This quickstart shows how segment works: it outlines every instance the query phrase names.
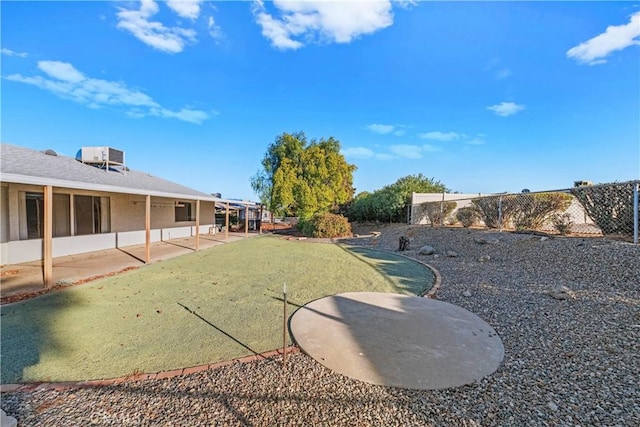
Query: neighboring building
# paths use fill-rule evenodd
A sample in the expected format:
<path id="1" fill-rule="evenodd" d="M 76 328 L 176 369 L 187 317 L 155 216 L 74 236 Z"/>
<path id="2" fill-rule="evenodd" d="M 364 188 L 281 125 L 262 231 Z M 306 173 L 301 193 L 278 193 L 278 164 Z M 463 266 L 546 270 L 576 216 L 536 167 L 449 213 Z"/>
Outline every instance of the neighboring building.
<path id="1" fill-rule="evenodd" d="M 48 258 L 146 243 L 148 250 L 150 242 L 209 233 L 214 221 L 215 204 L 224 206 L 227 201 L 139 171 L 129 170 L 124 164 L 124 153 L 105 147 L 88 147 L 78 152 L 78 159 L 58 155 L 52 150 L 40 151 L 1 143 L 0 192 L 0 264 L 5 265 L 45 259 L 45 271 Z"/>

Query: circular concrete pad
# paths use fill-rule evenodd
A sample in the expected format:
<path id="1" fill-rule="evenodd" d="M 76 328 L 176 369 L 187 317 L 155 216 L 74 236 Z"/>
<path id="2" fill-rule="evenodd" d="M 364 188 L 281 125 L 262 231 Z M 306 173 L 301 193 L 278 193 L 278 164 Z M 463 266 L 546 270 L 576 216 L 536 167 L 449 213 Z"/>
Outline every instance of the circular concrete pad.
<path id="1" fill-rule="evenodd" d="M 290 327 L 293 338 L 302 350 L 324 366 L 346 376 L 374 384 L 415 389 L 439 389 L 460 386 L 469 383 L 495 372 L 504 357 L 504 348 L 501 340 L 493 328 L 473 313 L 452 304 L 432 299 L 395 294 L 362 292 L 358 293 L 347 293 L 326 297 L 309 303 L 295 312 L 290 321 Z"/>

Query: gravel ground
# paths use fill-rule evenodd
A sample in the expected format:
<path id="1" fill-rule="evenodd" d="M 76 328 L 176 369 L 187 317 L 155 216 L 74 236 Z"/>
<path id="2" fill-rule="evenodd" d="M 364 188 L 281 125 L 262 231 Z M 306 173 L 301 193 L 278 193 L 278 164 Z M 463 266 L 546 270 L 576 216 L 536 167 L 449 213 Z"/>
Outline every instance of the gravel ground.
<path id="1" fill-rule="evenodd" d="M 521 234 L 400 226 L 377 227 L 382 234 L 375 244 L 379 249 L 396 250 L 400 234 L 412 237 L 410 249 L 403 254 L 422 260 L 440 271 L 443 283 L 437 294 L 438 298 L 470 310 L 493 326 L 505 345 L 505 359 L 497 372 L 470 385 L 453 389 L 430 391 L 405 390 L 369 385 L 331 372 L 302 353 L 291 355 L 284 370 L 279 357 L 248 363 L 237 363 L 213 370 L 161 380 L 147 380 L 102 387 L 10 393 L 2 394 L 2 410 L 17 418 L 20 426 L 120 426 L 161 425 L 288 426 L 292 425 L 355 426 L 508 426 L 640 426 L 640 246 L 598 238 L 550 238 Z M 418 255 L 418 248 L 427 244 L 435 248 L 435 255 Z M 349 242 L 371 246 L 371 238 L 358 238 Z M 456 256 L 447 256 L 447 251 L 454 251 Z M 482 237 L 489 243 L 475 242 Z M 361 233 L 374 229 L 355 230 Z"/>

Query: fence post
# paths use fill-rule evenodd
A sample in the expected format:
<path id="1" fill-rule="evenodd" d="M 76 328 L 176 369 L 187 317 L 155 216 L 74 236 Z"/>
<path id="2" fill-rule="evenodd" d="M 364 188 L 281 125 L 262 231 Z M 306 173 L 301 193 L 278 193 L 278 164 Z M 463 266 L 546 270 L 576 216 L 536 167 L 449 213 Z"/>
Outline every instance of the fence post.
<path id="1" fill-rule="evenodd" d="M 638 244 L 639 220 L 638 215 L 639 217 L 639 204 L 638 206 L 639 200 L 639 189 L 640 183 L 636 182 L 634 186 L 633 202 L 634 216 L 634 232 L 633 230 L 634 235 L 633 240 L 634 238 L 634 244 Z"/>
<path id="2" fill-rule="evenodd" d="M 499 232 L 503 231 L 502 230 L 502 196 L 499 196 L 498 214 L 498 218 Z"/>

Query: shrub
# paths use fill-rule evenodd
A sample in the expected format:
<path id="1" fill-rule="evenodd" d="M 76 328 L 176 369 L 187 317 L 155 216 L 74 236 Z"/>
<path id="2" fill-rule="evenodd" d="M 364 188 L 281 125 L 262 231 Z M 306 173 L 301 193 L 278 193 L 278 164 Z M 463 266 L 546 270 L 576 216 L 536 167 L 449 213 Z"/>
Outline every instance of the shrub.
<path id="1" fill-rule="evenodd" d="M 479 219 L 478 211 L 472 207 L 461 207 L 456 213 L 456 219 L 462 223 L 463 227 L 469 227 L 476 224 Z"/>
<path id="2" fill-rule="evenodd" d="M 572 189 L 571 192 L 578 200 L 582 205 L 587 213 L 604 234 L 618 234 L 633 235 L 633 188 L 637 181 L 633 182 L 608 184 L 604 185 L 579 187 Z"/>
<path id="3" fill-rule="evenodd" d="M 490 196 L 473 199 L 472 202 L 472 206 L 476 211 L 480 219 L 484 221 L 485 225 L 490 228 L 498 228 L 510 222 L 514 208 L 514 196 Z M 502 208 L 502 222 L 500 222 L 500 205 Z"/>
<path id="4" fill-rule="evenodd" d="M 512 210 L 513 221 L 515 228 L 519 230 L 530 229 L 538 229 L 542 227 L 544 223 L 551 219 L 554 214 L 563 212 L 568 208 L 573 198 L 568 194 L 557 192 L 548 192 L 546 193 L 539 193 L 523 194 L 513 197 L 512 201 L 513 205 Z"/>
<path id="5" fill-rule="evenodd" d="M 457 202 L 447 201 L 445 202 L 425 202 L 420 205 L 421 211 L 421 217 L 426 216 L 429 220 L 431 226 L 442 225 L 443 221 L 450 215 L 457 206 Z"/>
<path id="6" fill-rule="evenodd" d="M 329 238 L 349 236 L 351 235 L 351 227 L 346 217 L 339 215 L 328 213 L 316 214 L 311 218 L 306 220 L 302 220 L 298 225 L 299 230 L 307 237 L 324 238 Z"/>
<path id="7" fill-rule="evenodd" d="M 554 227 L 560 234 L 565 235 L 569 234 L 574 224 L 569 213 L 562 214 L 555 214 L 551 216 L 551 221 Z"/>

